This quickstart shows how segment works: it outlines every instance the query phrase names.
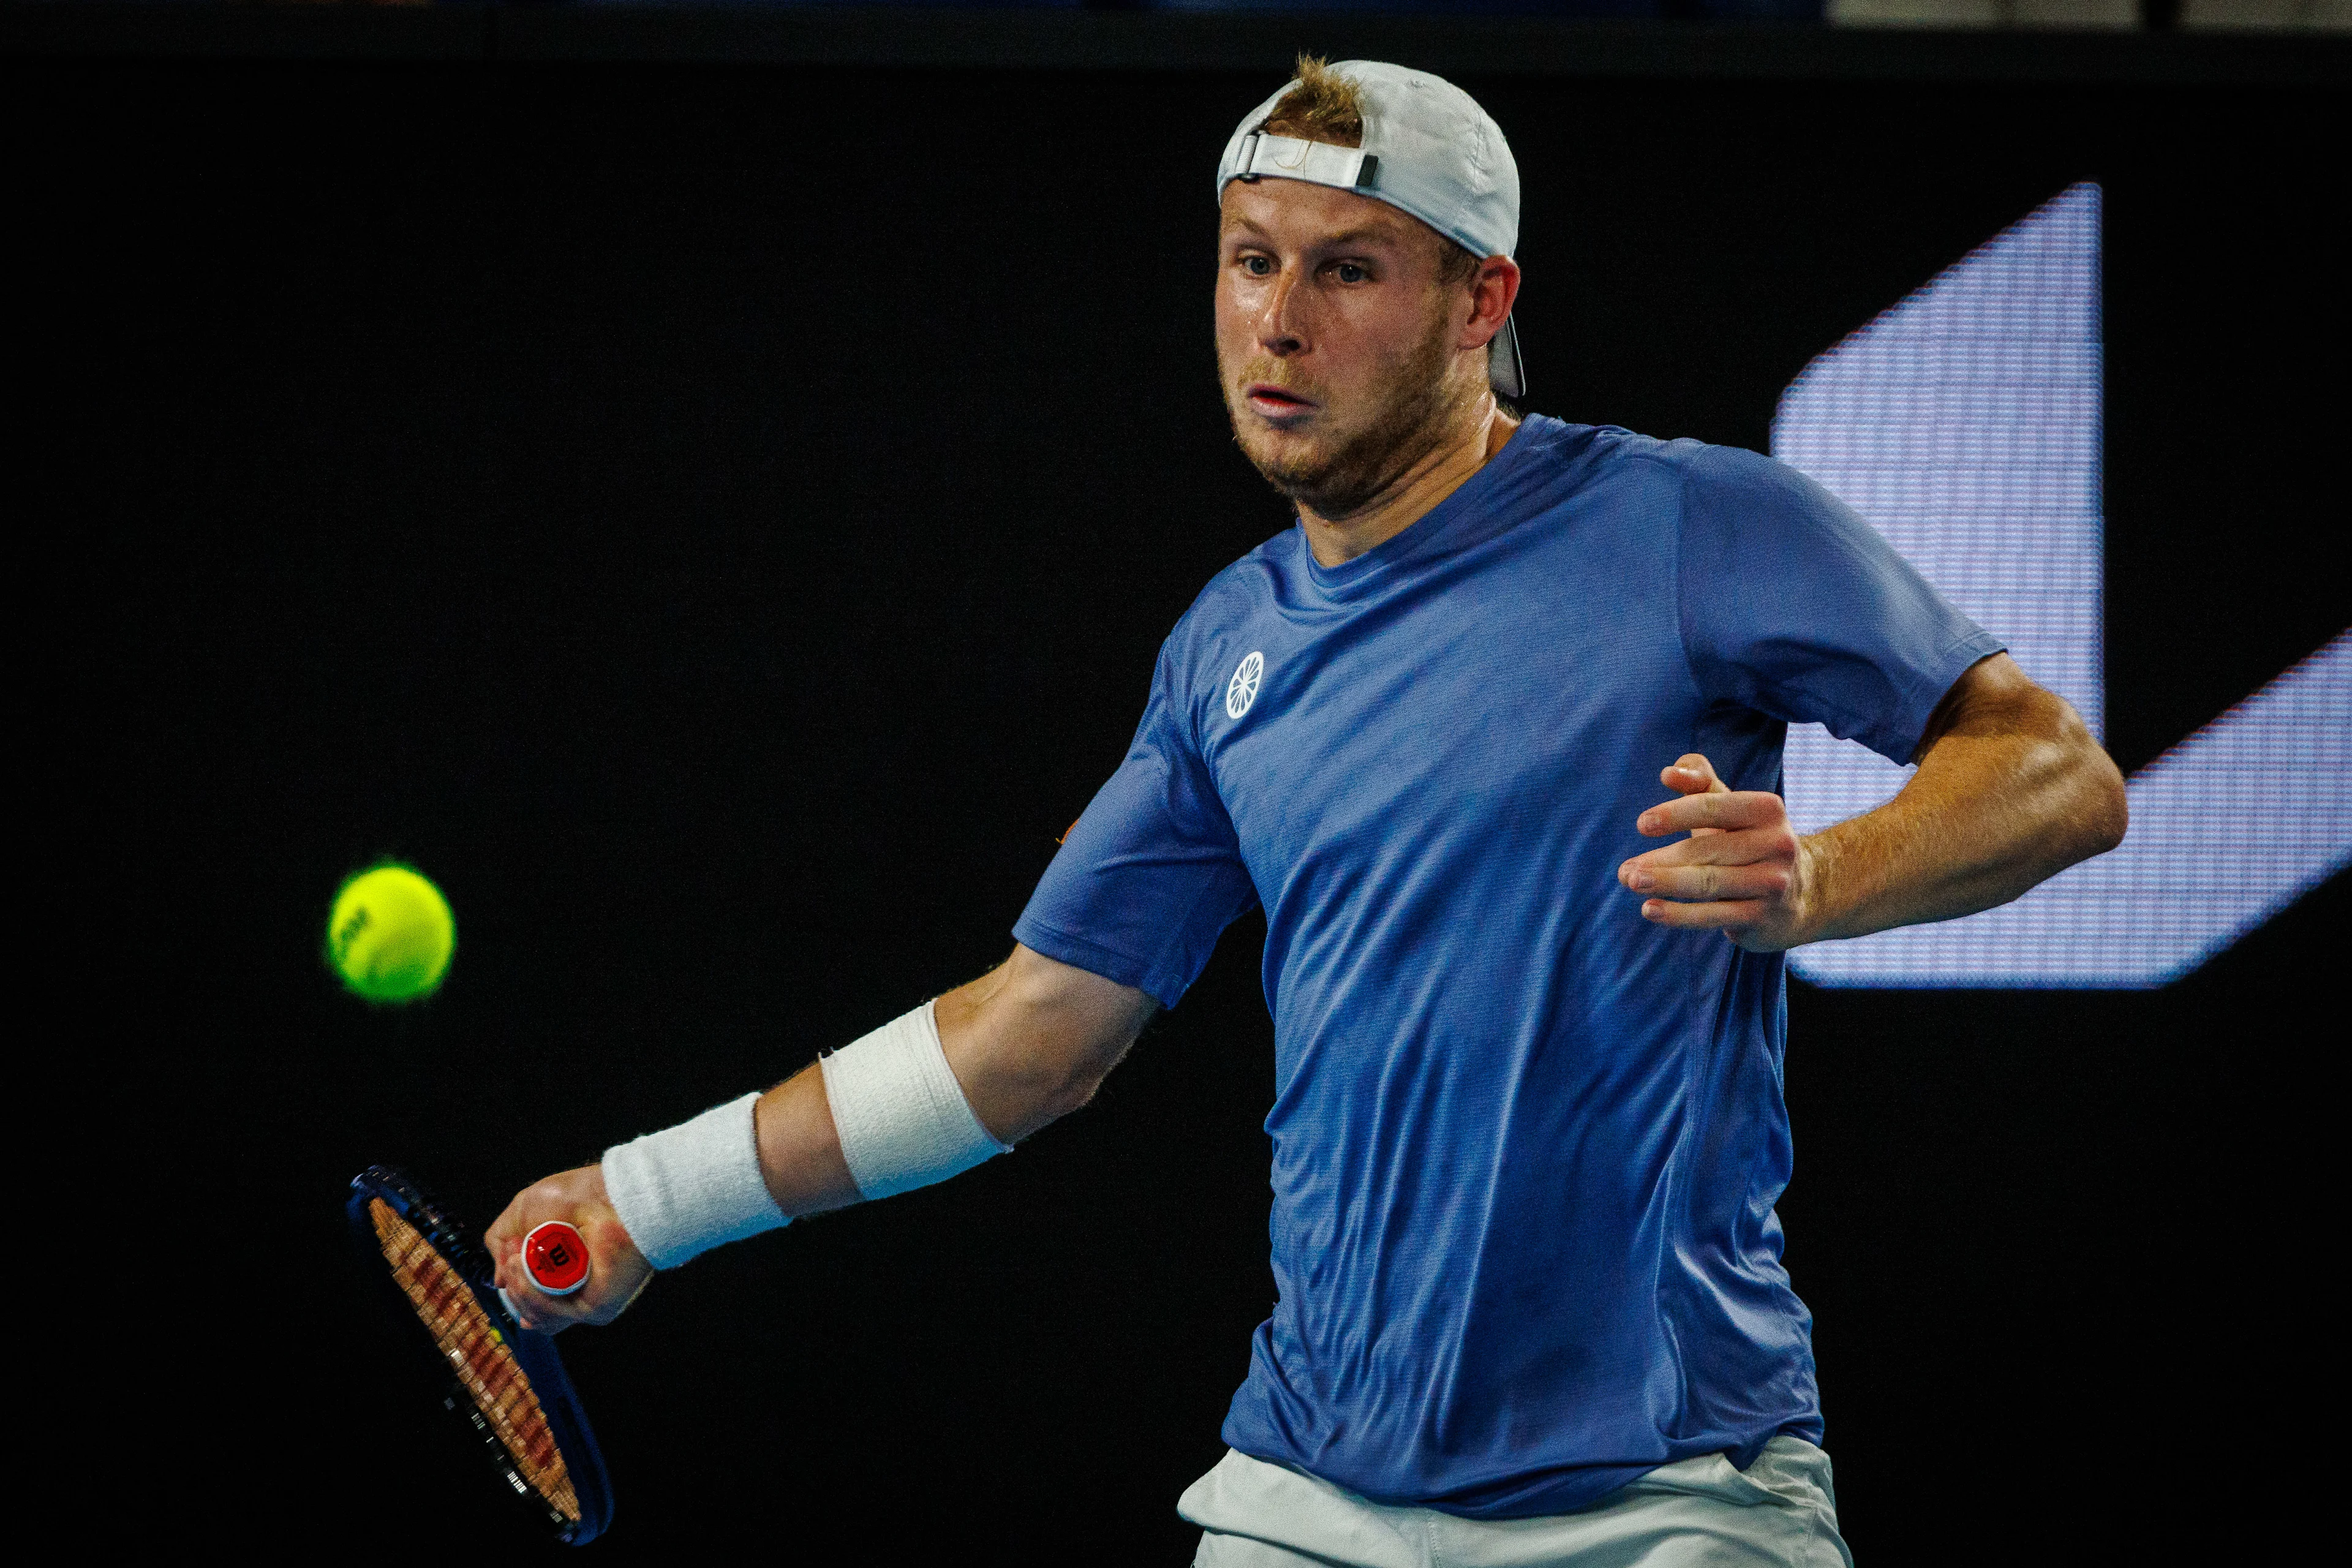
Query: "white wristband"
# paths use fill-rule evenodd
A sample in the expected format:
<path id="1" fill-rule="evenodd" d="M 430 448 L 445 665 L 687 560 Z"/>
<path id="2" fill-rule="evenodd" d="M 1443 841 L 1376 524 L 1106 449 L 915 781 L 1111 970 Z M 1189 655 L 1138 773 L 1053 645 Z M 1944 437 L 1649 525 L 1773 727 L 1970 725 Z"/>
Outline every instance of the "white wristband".
<path id="1" fill-rule="evenodd" d="M 606 1150 L 602 1164 L 609 1200 L 635 1245 L 656 1269 L 676 1268 L 713 1247 L 785 1226 L 789 1221 L 767 1191 L 758 1159 L 753 1108 L 760 1096 L 755 1091 L 673 1127 Z"/>
<path id="2" fill-rule="evenodd" d="M 819 1058 L 825 1091 L 845 1162 L 863 1198 L 877 1199 L 944 1180 L 1011 1149 L 990 1134 L 972 1110 L 944 1054 L 929 1002 L 866 1036 Z"/>

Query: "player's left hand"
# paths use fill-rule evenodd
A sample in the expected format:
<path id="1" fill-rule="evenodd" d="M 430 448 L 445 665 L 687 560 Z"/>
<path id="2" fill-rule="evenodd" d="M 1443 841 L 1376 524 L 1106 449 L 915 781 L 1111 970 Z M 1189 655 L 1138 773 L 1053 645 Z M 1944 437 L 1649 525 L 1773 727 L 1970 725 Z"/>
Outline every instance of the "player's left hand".
<path id="1" fill-rule="evenodd" d="M 1645 895 L 1641 914 L 1656 924 L 1685 929 L 1720 929 L 1735 943 L 1752 952 L 1780 951 L 1803 942 L 1809 865 L 1807 847 L 1790 826 L 1782 797 L 1767 792 L 1732 791 L 1718 778 L 1706 756 L 1689 752 L 1661 772 L 1661 782 L 1678 795 L 1642 813 L 1635 825 L 1643 837 L 1659 837 L 1687 831 L 1691 837 L 1627 860 L 1619 868 L 1619 880 L 1630 890 Z"/>

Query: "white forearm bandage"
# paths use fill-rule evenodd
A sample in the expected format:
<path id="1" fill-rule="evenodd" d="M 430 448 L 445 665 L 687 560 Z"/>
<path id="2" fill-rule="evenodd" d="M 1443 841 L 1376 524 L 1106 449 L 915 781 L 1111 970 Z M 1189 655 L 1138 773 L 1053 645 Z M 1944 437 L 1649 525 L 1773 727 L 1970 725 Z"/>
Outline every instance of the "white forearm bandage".
<path id="1" fill-rule="evenodd" d="M 819 1059 L 824 1088 L 844 1155 L 860 1194 L 871 1201 L 948 1179 L 1011 1148 L 991 1135 L 973 1112 L 944 1055 L 930 1003 L 927 1003 L 866 1036 Z"/>
<path id="2" fill-rule="evenodd" d="M 753 1108 L 760 1096 L 755 1091 L 683 1123 L 606 1150 L 602 1164 L 609 1200 L 633 1241 L 656 1269 L 675 1268 L 714 1247 L 785 1226 L 789 1221 L 767 1191 L 758 1158 Z"/>

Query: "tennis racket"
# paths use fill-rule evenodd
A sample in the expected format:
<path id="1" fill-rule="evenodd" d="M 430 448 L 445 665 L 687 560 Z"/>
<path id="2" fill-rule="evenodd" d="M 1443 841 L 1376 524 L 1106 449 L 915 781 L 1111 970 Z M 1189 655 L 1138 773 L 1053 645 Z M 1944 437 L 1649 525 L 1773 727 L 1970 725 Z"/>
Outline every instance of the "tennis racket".
<path id="1" fill-rule="evenodd" d="M 494 1281 L 491 1265 L 467 1233 L 397 1170 L 373 1165 L 353 1179 L 347 1209 L 357 1244 L 395 1311 L 423 1331 L 403 1330 L 422 1362 L 428 1353 L 443 1373 L 455 1375 L 442 1399 L 445 1407 L 466 1422 L 508 1489 L 532 1507 L 560 1542 L 583 1545 L 608 1528 L 613 1508 L 609 1479 L 587 1419 L 551 1337 L 521 1331 Z M 525 1243 L 524 1263 L 535 1280 L 559 1295 L 577 1289 L 587 1279 L 587 1259 L 576 1232 L 560 1224 L 536 1227 Z"/>

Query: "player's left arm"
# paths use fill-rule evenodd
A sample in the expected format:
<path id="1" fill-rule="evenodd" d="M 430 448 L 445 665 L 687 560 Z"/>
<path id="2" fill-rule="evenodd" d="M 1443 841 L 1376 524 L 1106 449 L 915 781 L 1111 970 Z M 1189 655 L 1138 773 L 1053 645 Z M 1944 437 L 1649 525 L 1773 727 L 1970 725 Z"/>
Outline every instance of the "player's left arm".
<path id="1" fill-rule="evenodd" d="M 2068 866 L 2116 847 L 2126 829 L 2126 793 L 2120 773 L 2065 700 L 2033 683 L 2005 653 L 1978 661 L 1957 680 L 1935 710 L 1915 757 L 1918 770 L 1895 796 L 1879 808 L 1809 836 L 1794 834 L 1779 795 L 1728 789 L 1702 754 L 1686 754 L 1663 771 L 1660 781 L 1678 795 L 1641 814 L 1636 827 L 1646 837 L 1692 836 L 1625 861 L 1618 870 L 1622 885 L 1643 897 L 1643 916 L 1665 926 L 1719 929 L 1742 948 L 1767 952 L 1905 925 L 1952 919 L 2009 901 Z"/>

